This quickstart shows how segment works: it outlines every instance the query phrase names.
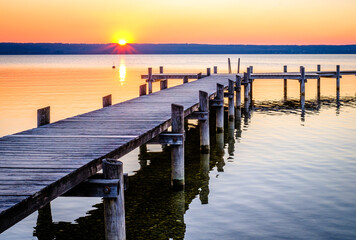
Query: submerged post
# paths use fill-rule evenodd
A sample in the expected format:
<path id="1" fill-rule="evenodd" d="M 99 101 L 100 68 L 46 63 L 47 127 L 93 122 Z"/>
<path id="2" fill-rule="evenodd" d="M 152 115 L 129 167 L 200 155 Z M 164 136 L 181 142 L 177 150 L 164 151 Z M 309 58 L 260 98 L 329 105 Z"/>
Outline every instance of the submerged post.
<path id="1" fill-rule="evenodd" d="M 336 68 L 336 91 L 339 92 L 340 90 L 340 65 L 337 65 Z"/>
<path id="2" fill-rule="evenodd" d="M 238 64 L 237 69 L 237 73 L 240 73 L 240 58 L 238 58 Z"/>
<path id="3" fill-rule="evenodd" d="M 224 129 L 224 107 L 223 103 L 224 99 L 224 85 L 220 84 L 217 84 L 217 94 L 215 99 L 222 103 L 221 106 L 216 107 L 216 129 L 217 133 L 223 133 Z"/>
<path id="4" fill-rule="evenodd" d="M 287 79 L 284 79 L 284 101 L 287 101 Z M 287 73 L 288 69 L 287 71 L 287 65 L 284 65 L 284 73 Z"/>
<path id="5" fill-rule="evenodd" d="M 319 103 L 320 100 L 320 94 L 321 84 L 321 80 L 320 76 L 317 80 L 317 99 Z M 321 65 L 317 65 L 317 72 L 320 72 L 321 70 Z"/>
<path id="6" fill-rule="evenodd" d="M 229 79 L 228 90 L 229 95 L 228 98 L 228 119 L 233 122 L 235 113 L 234 98 L 234 87 L 235 83 L 234 81 Z"/>
<path id="7" fill-rule="evenodd" d="M 103 198 L 104 206 L 105 233 L 106 240 L 122 240 L 126 239 L 125 218 L 124 193 L 124 187 L 123 166 L 122 162 L 118 161 L 114 159 L 104 159 L 102 165 L 104 179 L 118 179 L 120 187 L 119 191 L 119 195 L 115 198 Z"/>
<path id="8" fill-rule="evenodd" d="M 199 120 L 200 130 L 200 147 L 201 153 L 209 153 L 210 149 L 210 145 L 209 128 L 209 117 L 205 120 Z M 208 93 L 203 91 L 199 91 L 199 112 L 209 112 L 209 95 Z"/>
<path id="9" fill-rule="evenodd" d="M 144 85 L 140 85 L 139 88 L 139 96 L 142 96 L 147 94 L 147 84 L 142 84 Z"/>
<path id="10" fill-rule="evenodd" d="M 152 92 L 152 84 L 153 80 L 152 73 L 152 68 L 148 68 L 148 94 L 151 94 Z"/>
<path id="11" fill-rule="evenodd" d="M 231 62 L 229 57 L 228 60 L 228 73 L 231 74 Z"/>
<path id="12" fill-rule="evenodd" d="M 217 74 L 217 66 L 214 66 L 214 74 Z"/>
<path id="13" fill-rule="evenodd" d="M 305 102 L 305 68 L 302 66 L 300 66 L 301 77 L 300 82 L 300 98 L 302 110 L 304 110 Z"/>
<path id="14" fill-rule="evenodd" d="M 39 127 L 50 123 L 50 106 L 40 109 L 37 110 L 37 127 Z"/>
<path id="15" fill-rule="evenodd" d="M 163 66 L 160 66 L 159 69 L 160 74 L 163 74 Z"/>
<path id="16" fill-rule="evenodd" d="M 207 76 L 210 76 L 211 74 L 211 68 L 207 68 Z"/>
<path id="17" fill-rule="evenodd" d="M 103 107 L 111 106 L 112 104 L 112 96 L 111 94 L 106 96 L 105 95 L 102 99 L 103 105 Z"/>
<path id="18" fill-rule="evenodd" d="M 182 145 L 172 145 L 171 148 L 172 173 L 171 178 L 171 184 L 174 190 L 183 190 L 185 182 L 184 179 L 184 140 Z M 184 107 L 180 105 L 172 104 L 171 109 L 172 129 L 172 133 L 184 133 Z"/>
<path id="19" fill-rule="evenodd" d="M 161 80 L 160 83 L 160 90 L 166 89 L 167 87 L 167 79 L 165 80 Z"/>

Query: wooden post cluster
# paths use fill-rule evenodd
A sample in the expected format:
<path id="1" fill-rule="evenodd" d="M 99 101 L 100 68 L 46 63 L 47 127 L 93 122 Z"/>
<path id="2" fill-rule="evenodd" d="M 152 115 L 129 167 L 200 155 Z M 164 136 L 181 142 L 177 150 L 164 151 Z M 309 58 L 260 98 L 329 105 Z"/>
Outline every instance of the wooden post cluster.
<path id="1" fill-rule="evenodd" d="M 240 73 L 240 58 L 238 58 L 238 64 L 237 69 L 237 73 Z"/>
<path id="2" fill-rule="evenodd" d="M 235 83 L 234 81 L 229 79 L 228 88 L 228 119 L 231 121 L 235 120 L 234 119 L 235 112 L 234 95 L 234 87 Z"/>
<path id="3" fill-rule="evenodd" d="M 126 239 L 125 218 L 124 195 L 124 187 L 123 166 L 122 162 L 118 161 L 114 159 L 104 159 L 102 165 L 104 179 L 118 179 L 120 183 L 119 195 L 115 198 L 104 198 L 104 209 L 105 231 L 105 236 L 107 240 L 122 240 Z"/>
<path id="4" fill-rule="evenodd" d="M 219 73 L 217 72 L 218 70 L 217 71 L 217 66 L 214 66 L 214 74 L 215 74 Z"/>
<path id="5" fill-rule="evenodd" d="M 216 107 L 216 130 L 219 134 L 220 133 L 224 132 L 224 93 L 224 85 L 218 84 L 217 85 L 217 94 L 215 99 L 216 99 L 219 104 L 220 105 Z"/>
<path id="6" fill-rule="evenodd" d="M 210 76 L 211 74 L 211 68 L 207 68 L 207 76 Z"/>
<path id="7" fill-rule="evenodd" d="M 165 80 L 161 80 L 160 83 L 160 90 L 166 89 L 168 85 L 167 82 L 168 82 L 167 79 Z"/>
<path id="8" fill-rule="evenodd" d="M 140 85 L 139 88 L 139 96 L 142 96 L 147 94 L 147 84 L 142 84 L 144 85 Z"/>
<path id="9" fill-rule="evenodd" d="M 301 105 L 302 109 L 304 109 L 305 101 L 305 80 L 306 82 L 305 75 L 305 68 L 302 66 L 300 66 L 301 77 L 300 82 L 300 97 Z"/>
<path id="10" fill-rule="evenodd" d="M 206 118 L 208 119 L 203 120 L 199 120 L 200 132 L 200 147 L 201 153 L 209 153 L 210 149 L 210 145 L 209 128 L 209 117 Z M 203 91 L 199 91 L 199 112 L 209 112 L 209 97 L 208 93 Z"/>
<path id="11" fill-rule="evenodd" d="M 284 79 L 284 101 L 287 101 L 287 79 Z M 287 64 L 286 66 L 285 64 L 283 69 L 284 73 L 287 73 L 288 72 L 287 68 Z"/>
<path id="12" fill-rule="evenodd" d="M 231 68 L 231 62 L 229 57 L 228 60 L 228 73 L 231 74 L 232 73 Z"/>
<path id="13" fill-rule="evenodd" d="M 106 96 L 105 95 L 102 99 L 103 105 L 103 107 L 107 107 L 112 105 L 112 96 L 111 94 Z"/>
<path id="14" fill-rule="evenodd" d="M 148 94 L 151 94 L 152 92 L 152 84 L 153 80 L 152 73 L 152 68 L 148 68 Z"/>
<path id="15" fill-rule="evenodd" d="M 184 177 L 184 143 L 180 145 L 172 145 L 171 148 L 172 171 L 171 180 L 171 184 L 174 190 L 180 190 L 184 189 L 185 182 Z M 184 107 L 180 105 L 172 104 L 171 109 L 172 129 L 172 133 L 179 133 L 184 134 Z"/>
<path id="16" fill-rule="evenodd" d="M 39 127 L 50 123 L 50 106 L 43 108 L 37 110 L 37 127 Z"/>

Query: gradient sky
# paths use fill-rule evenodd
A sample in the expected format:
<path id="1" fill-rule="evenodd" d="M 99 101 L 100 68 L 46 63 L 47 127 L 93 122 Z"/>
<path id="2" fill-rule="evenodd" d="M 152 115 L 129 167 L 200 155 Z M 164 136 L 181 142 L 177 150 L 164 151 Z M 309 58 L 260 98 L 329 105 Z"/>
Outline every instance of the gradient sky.
<path id="1" fill-rule="evenodd" d="M 356 0 L 150 0 L 30 0 L 0 0 L 0 42 L 54 42 L 77 43 L 102 43 L 117 42 L 120 38 L 132 43 L 199 43 L 222 44 L 356 44 Z"/>

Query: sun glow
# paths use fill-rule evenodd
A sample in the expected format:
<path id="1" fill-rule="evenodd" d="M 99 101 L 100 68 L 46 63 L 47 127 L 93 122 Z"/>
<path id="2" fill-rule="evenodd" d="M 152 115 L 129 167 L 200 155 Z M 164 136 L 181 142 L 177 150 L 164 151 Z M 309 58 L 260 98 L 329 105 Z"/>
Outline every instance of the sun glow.
<path id="1" fill-rule="evenodd" d="M 119 45 L 122 46 L 126 45 L 127 44 L 126 40 L 125 40 L 122 39 L 118 41 Z"/>

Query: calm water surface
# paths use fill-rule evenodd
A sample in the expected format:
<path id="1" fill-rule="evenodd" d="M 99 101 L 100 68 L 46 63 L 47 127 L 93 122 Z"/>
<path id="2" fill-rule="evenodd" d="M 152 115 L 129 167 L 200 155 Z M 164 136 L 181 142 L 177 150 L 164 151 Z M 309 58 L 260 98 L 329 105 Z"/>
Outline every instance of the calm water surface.
<path id="1" fill-rule="evenodd" d="M 241 121 L 225 122 L 225 134 L 211 133 L 212 149 L 210 155 L 199 155 L 199 133 L 196 121 L 190 121 L 187 127 L 186 158 L 186 190 L 179 193 L 170 191 L 170 150 L 157 145 L 148 145 L 148 153 L 135 150 L 121 159 L 124 163 L 125 172 L 129 172 L 130 188 L 125 192 L 128 239 L 356 239 L 356 77 L 350 76 L 341 79 L 341 103 L 335 104 L 335 79 L 322 79 L 320 105 L 316 99 L 316 81 L 310 79 L 306 85 L 307 110 L 303 117 L 298 107 L 299 85 L 292 80 L 288 82 L 288 101 L 283 103 L 283 84 L 281 80 L 256 80 L 254 86 L 255 109 L 249 113 L 244 113 Z M 342 69 L 356 69 L 356 55 L 156 55 L 114 56 L 0 56 L 0 136 L 35 127 L 36 109 L 50 105 L 52 121 L 93 110 L 101 107 L 101 97 L 111 93 L 115 103 L 138 96 L 138 86 L 144 82 L 140 77 L 150 66 L 157 70 L 163 64 L 166 72 L 203 72 L 208 67 L 218 66 L 220 72 L 227 72 L 227 56 L 236 64 L 238 56 L 242 61 L 242 69 L 253 64 L 255 72 L 280 71 L 286 63 L 291 71 L 298 71 L 300 65 L 305 65 L 307 70 L 315 70 L 317 64 L 322 64 L 322 69 L 333 70 L 336 64 L 340 64 Z M 99 239 L 103 238 L 103 216 L 101 198 L 58 198 L 51 203 L 53 223 L 41 223 L 36 212 L 0 235 L 0 239 Z M 181 80 L 171 80 L 170 85 L 180 84 Z M 211 118 L 212 130 L 215 121 Z M 157 83 L 153 88 L 158 91 Z M 112 69 L 114 63 L 117 67 Z"/>

